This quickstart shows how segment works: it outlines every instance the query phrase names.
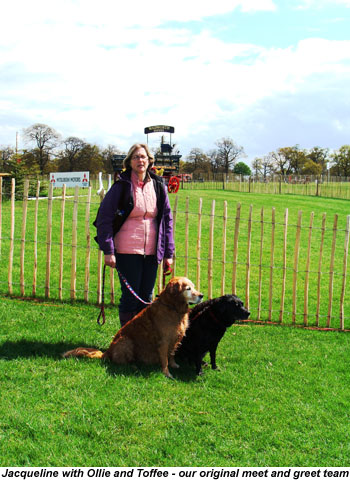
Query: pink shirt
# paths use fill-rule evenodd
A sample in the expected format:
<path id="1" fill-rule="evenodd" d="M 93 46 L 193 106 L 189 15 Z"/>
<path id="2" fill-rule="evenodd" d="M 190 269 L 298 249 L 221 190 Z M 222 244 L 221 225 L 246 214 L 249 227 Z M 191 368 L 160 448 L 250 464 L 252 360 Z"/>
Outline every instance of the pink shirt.
<path id="1" fill-rule="evenodd" d="M 157 199 L 152 180 L 147 176 L 145 182 L 139 182 L 137 175 L 132 171 L 131 178 L 133 187 L 134 207 L 130 214 L 114 238 L 114 243 L 117 253 L 131 254 L 152 255 L 156 255 L 157 231 Z"/>

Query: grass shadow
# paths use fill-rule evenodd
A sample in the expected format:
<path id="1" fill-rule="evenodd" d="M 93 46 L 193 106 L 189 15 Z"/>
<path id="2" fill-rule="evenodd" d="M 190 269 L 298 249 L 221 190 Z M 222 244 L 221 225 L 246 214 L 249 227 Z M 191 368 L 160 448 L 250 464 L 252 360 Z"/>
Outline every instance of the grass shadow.
<path id="1" fill-rule="evenodd" d="M 12 341 L 6 341 L 0 345 L 0 359 L 11 360 L 19 358 L 42 357 L 61 358 L 62 354 L 67 351 L 77 347 L 77 343 L 59 342 L 54 343 L 38 341 L 31 341 L 23 339 L 24 340 Z M 78 344 L 81 346 L 88 346 L 86 345 Z"/>
<path id="2" fill-rule="evenodd" d="M 48 357 L 63 360 L 62 354 L 67 351 L 79 347 L 92 347 L 82 343 L 57 342 L 55 343 L 23 339 L 16 341 L 6 341 L 0 345 L 0 359 L 9 361 L 23 358 Z M 136 376 L 147 379 L 158 373 L 162 374 L 160 365 L 146 365 L 142 364 L 118 365 L 106 360 L 101 360 L 101 366 L 104 367 L 108 375 L 115 377 L 120 376 Z M 182 362 L 179 369 L 170 368 L 172 374 L 175 380 L 183 382 L 189 382 L 196 381 L 198 378 L 195 373 L 194 366 L 184 362 Z M 91 359 L 83 358 L 78 359 L 82 361 L 92 361 Z"/>
<path id="3" fill-rule="evenodd" d="M 156 365 L 129 364 L 127 365 L 119 365 L 106 360 L 104 364 L 106 371 L 109 375 L 115 377 L 121 375 L 134 376 L 138 376 L 146 379 L 151 377 L 155 373 L 160 372 L 160 367 Z"/>
<path id="4" fill-rule="evenodd" d="M 177 380 L 188 383 L 191 382 L 195 382 L 201 379 L 204 379 L 202 375 L 197 376 L 199 375 L 196 374 L 195 365 L 191 363 L 184 359 L 180 359 L 176 358 L 176 362 L 179 366 L 179 368 L 175 370 L 173 370 L 174 375 L 176 379 Z"/>
<path id="5" fill-rule="evenodd" d="M 144 379 L 148 379 L 157 374 L 163 375 L 160 365 L 147 365 L 139 363 L 137 364 L 123 365 L 119 365 L 112 363 L 106 360 L 104 363 L 107 373 L 112 376 L 126 375 L 127 376 L 136 376 L 140 377 Z M 194 368 L 187 364 L 183 364 L 179 369 L 169 368 L 173 376 L 175 381 L 179 381 L 186 382 L 194 381 L 198 378 L 195 373 Z M 173 381 L 170 378 L 169 381 Z"/>

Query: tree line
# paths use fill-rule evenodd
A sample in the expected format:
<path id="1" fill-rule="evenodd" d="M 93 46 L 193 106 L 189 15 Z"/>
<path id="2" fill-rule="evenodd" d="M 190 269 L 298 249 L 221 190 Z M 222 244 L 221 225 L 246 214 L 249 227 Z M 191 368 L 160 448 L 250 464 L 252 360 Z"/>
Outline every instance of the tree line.
<path id="1" fill-rule="evenodd" d="M 215 148 L 205 152 L 199 148 L 192 148 L 188 155 L 180 163 L 180 172 L 198 174 L 205 173 L 232 173 L 246 175 L 268 176 L 272 174 L 291 175 L 322 175 L 328 172 L 333 176 L 350 176 L 350 145 L 345 145 L 334 151 L 316 146 L 309 150 L 303 149 L 298 145 L 280 148 L 260 158 L 256 157 L 253 161 L 251 168 L 241 160 L 246 157 L 243 147 L 238 145 L 229 137 L 225 137 L 215 142 Z M 12 147 L 0 147 L 0 172 L 16 175 L 41 175 L 57 171 L 89 171 L 93 174 L 101 171 L 106 173 L 111 171 L 111 156 L 124 153 L 116 145 L 108 145 L 105 149 L 73 136 L 63 139 L 60 134 L 48 125 L 37 123 L 23 130 L 23 136 L 28 148 L 24 149 L 20 153 L 15 151 Z"/>
<path id="2" fill-rule="evenodd" d="M 91 173 L 106 172 L 111 172 L 111 155 L 123 153 L 114 145 L 109 145 L 105 149 L 89 143 L 77 137 L 72 136 L 62 139 L 61 135 L 52 128 L 47 125 L 37 123 L 23 130 L 23 137 L 26 143 L 32 146 L 32 148 L 23 149 L 21 153 L 17 152 L 11 147 L 3 147 L 0 151 L 0 172 L 18 173 L 34 175 L 44 175 L 51 172 L 62 171 L 90 171 Z"/>
<path id="3" fill-rule="evenodd" d="M 324 175 L 328 173 L 332 176 L 341 176 L 346 177 L 350 176 L 350 145 L 345 145 L 339 148 L 339 150 L 331 152 L 328 148 L 322 148 L 317 146 L 310 149 L 303 149 L 298 145 L 290 147 L 282 147 L 262 157 L 256 157 L 252 163 L 251 169 L 242 162 L 237 162 L 237 159 L 245 155 L 242 147 L 237 146 L 230 138 L 224 138 L 216 143 L 217 149 L 206 152 L 197 148 L 193 148 L 187 158 L 187 162 L 184 168 L 187 173 L 232 173 L 267 177 L 274 174 L 283 175 L 313 175 L 315 176 Z"/>

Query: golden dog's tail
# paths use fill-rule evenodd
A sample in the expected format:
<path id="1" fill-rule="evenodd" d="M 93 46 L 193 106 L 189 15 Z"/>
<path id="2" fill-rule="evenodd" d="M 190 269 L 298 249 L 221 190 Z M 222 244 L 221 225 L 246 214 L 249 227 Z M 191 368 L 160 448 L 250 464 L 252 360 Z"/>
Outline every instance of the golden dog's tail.
<path id="1" fill-rule="evenodd" d="M 99 350 L 94 348 L 79 347 L 75 349 L 68 351 L 62 354 L 63 358 L 72 357 L 82 357 L 95 358 L 99 359 L 103 358 L 103 352 Z"/>

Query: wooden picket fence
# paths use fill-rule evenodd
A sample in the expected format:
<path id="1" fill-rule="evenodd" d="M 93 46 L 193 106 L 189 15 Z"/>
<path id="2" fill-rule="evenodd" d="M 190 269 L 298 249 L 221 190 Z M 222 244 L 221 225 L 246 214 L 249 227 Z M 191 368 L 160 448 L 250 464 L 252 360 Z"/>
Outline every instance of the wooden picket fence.
<path id="1" fill-rule="evenodd" d="M 326 213 L 322 217 L 321 226 L 314 226 L 314 213 L 310 215 L 309 223 L 306 227 L 302 225 L 302 211 L 298 212 L 297 224 L 289 223 L 289 210 L 285 209 L 283 222 L 277 222 L 274 207 L 269 220 L 263 207 L 259 213 L 260 219 L 253 219 L 253 206 L 249 208 L 248 218 L 241 218 L 241 204 L 237 205 L 236 214 L 231 219 L 231 226 L 228 222 L 227 202 L 224 202 L 223 214 L 215 216 L 215 201 L 212 202 L 209 218 L 209 236 L 207 248 L 208 255 L 207 259 L 201 258 L 202 246 L 202 202 L 200 199 L 198 215 L 195 283 L 199 289 L 201 285 L 201 264 L 207 260 L 207 283 L 208 299 L 213 296 L 214 285 L 216 285 L 216 295 L 231 292 L 240 296 L 245 302 L 246 307 L 252 311 L 251 317 L 255 320 L 325 328 L 349 329 L 350 316 L 345 317 L 345 312 L 349 312 L 350 304 L 346 294 L 350 220 L 350 216 L 347 216 L 345 229 L 338 227 L 338 215 L 334 216 L 332 227 L 326 229 Z M 185 225 L 184 273 L 187 277 L 189 270 L 189 238 L 188 229 L 191 224 L 188 197 L 183 217 Z M 215 262 L 221 264 L 214 282 L 213 274 Z M 228 253 L 232 253 L 232 262 L 227 261 Z M 239 249 L 239 238 L 243 239 L 242 245 Z M 218 231 L 217 220 L 222 224 Z M 174 215 L 178 211 L 175 202 Z"/>
<path id="2" fill-rule="evenodd" d="M 195 213 L 188 197 L 180 209 L 178 195 L 172 198 L 176 249 L 173 274 L 187 276 L 210 298 L 228 293 L 238 294 L 250 310 L 252 320 L 321 328 L 345 330 L 350 329 L 350 301 L 347 289 L 347 269 L 349 242 L 350 216 L 346 217 L 346 225 L 338 226 L 338 214 L 328 227 L 325 213 L 319 225 L 315 225 L 314 213 L 308 218 L 306 227 L 302 222 L 303 214 L 299 211 L 296 223 L 289 221 L 289 210 L 285 209 L 283 218 L 276 218 L 276 210 L 254 212 L 252 205 L 243 216 L 241 205 L 237 205 L 234 214 L 229 213 L 227 201 L 223 203 L 218 214 L 215 199 L 211 203 L 209 212 L 204 211 L 201 198 Z M 103 256 L 93 239 L 94 231 L 92 223 L 103 195 L 93 197 L 91 186 L 82 195 L 77 186 L 70 196 L 64 186 L 60 196 L 54 196 L 50 185 L 47 199 L 39 198 L 40 185 L 38 181 L 35 198 L 28 198 L 28 180 L 24 184 L 23 200 L 16 201 L 16 185 L 12 178 L 10 199 L 3 198 L 2 185 L 0 178 L 0 291 L 4 294 L 67 300 L 82 300 L 86 302 L 101 302 Z M 113 270 L 109 269 L 106 290 L 106 302 L 117 303 L 119 296 L 119 287 Z M 160 267 L 156 291 L 162 290 L 162 272 Z"/>

